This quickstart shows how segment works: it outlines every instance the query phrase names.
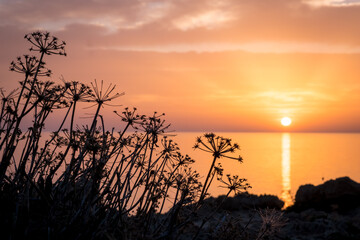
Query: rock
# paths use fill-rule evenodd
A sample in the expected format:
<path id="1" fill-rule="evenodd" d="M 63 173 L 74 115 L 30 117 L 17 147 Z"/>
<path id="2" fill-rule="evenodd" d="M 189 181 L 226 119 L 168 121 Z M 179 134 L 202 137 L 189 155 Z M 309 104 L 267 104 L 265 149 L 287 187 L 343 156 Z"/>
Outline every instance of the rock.
<path id="1" fill-rule="evenodd" d="M 275 196 L 267 195 L 261 195 L 243 194 L 233 197 L 225 198 L 225 196 L 221 196 L 217 198 L 209 198 L 205 199 L 204 204 L 196 213 L 193 220 L 184 230 L 181 240 L 186 240 L 191 239 L 198 231 L 203 224 L 203 226 L 197 239 L 217 239 L 221 240 L 238 239 L 258 239 L 262 232 L 263 226 L 270 224 L 274 226 L 279 226 L 276 232 L 264 235 L 262 239 L 317 240 L 321 239 L 332 240 L 356 240 L 360 239 L 360 184 L 355 182 L 348 177 L 344 177 L 328 181 L 318 186 L 310 185 L 311 184 L 301 186 L 297 192 L 295 206 L 282 210 L 283 202 Z M 272 214 L 263 214 L 267 211 Z M 205 224 L 202 222 L 206 220 Z"/>
<path id="2" fill-rule="evenodd" d="M 320 209 L 328 211 L 337 210 L 341 211 L 344 210 L 349 210 L 355 207 L 359 206 L 360 200 L 360 184 L 352 180 L 348 177 L 342 177 L 334 180 L 330 180 L 320 185 L 316 186 L 309 184 L 300 186 L 296 194 L 295 199 L 295 203 L 293 208 L 302 210 L 304 209 L 311 208 Z"/>
<path id="3" fill-rule="evenodd" d="M 328 214 L 327 213 L 323 211 L 319 211 L 312 209 L 308 209 L 300 213 L 300 217 L 304 220 L 309 221 L 314 221 L 320 219 L 324 219 L 328 218 Z"/>
<path id="4" fill-rule="evenodd" d="M 212 209 L 215 206 L 219 206 L 223 210 L 231 211 L 235 211 L 243 209 L 261 209 L 265 208 L 276 209 L 280 210 L 285 203 L 276 196 L 272 195 L 257 195 L 251 194 L 245 193 L 247 194 L 240 194 L 233 197 L 229 197 L 224 200 L 225 196 L 220 196 L 217 198 L 210 198 L 206 200 L 207 204 L 212 205 Z"/>
<path id="5" fill-rule="evenodd" d="M 280 210 L 284 205 L 284 202 L 278 198 L 279 197 L 273 195 L 269 195 L 265 194 L 266 195 L 255 196 L 257 195 L 249 195 L 247 198 L 245 195 L 245 199 L 247 199 L 247 204 L 243 204 L 247 207 L 258 209 L 259 208 L 267 208 L 276 209 Z M 241 200 L 241 195 L 234 197 L 236 198 L 240 198 Z"/>

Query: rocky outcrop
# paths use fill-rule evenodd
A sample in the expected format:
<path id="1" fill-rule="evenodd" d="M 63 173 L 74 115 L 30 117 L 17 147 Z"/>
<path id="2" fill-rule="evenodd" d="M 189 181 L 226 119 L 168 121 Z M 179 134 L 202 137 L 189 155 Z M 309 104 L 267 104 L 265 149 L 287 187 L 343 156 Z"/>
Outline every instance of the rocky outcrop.
<path id="1" fill-rule="evenodd" d="M 257 195 L 245 193 L 230 197 L 220 196 L 216 198 L 211 197 L 211 198 L 205 200 L 205 206 L 210 205 L 212 209 L 216 206 L 218 206 L 223 210 L 231 211 L 235 211 L 245 209 L 262 209 L 267 208 L 281 210 L 284 204 L 285 203 L 276 196 L 272 195 Z"/>
<path id="2" fill-rule="evenodd" d="M 198 239 L 217 239 L 221 240 L 240 239 L 248 240 L 252 239 L 275 240 L 283 239 L 294 240 L 360 240 L 360 184 L 347 177 L 343 177 L 337 179 L 328 181 L 320 185 L 316 186 L 310 184 L 301 186 L 297 192 L 294 206 L 282 211 L 283 202 L 275 196 L 267 195 L 263 195 L 259 196 L 250 194 L 242 194 L 234 197 L 226 198 L 223 196 L 216 198 L 210 198 L 206 199 L 203 206 L 194 214 L 194 218 L 184 228 L 179 239 L 184 240 L 193 239 L 193 235 L 198 235 Z"/>
<path id="3" fill-rule="evenodd" d="M 284 216 L 287 220 L 287 224 L 280 230 L 281 239 L 314 240 L 322 239 L 331 240 L 356 240 L 360 239 L 360 207 L 359 207 L 345 213 L 340 213 L 336 211 L 329 212 L 329 211 L 318 210 L 311 208 L 299 212 L 291 211 L 285 212 Z"/>
<path id="4" fill-rule="evenodd" d="M 302 210 L 310 208 L 318 209 L 327 211 L 331 211 L 335 210 L 340 211 L 345 211 L 350 210 L 360 205 L 360 184 L 352 180 L 348 177 L 342 177 L 334 180 L 330 180 L 320 185 L 316 186 L 309 184 L 301 186 L 298 190 L 295 197 L 295 203 L 292 209 Z"/>
<path id="5" fill-rule="evenodd" d="M 302 239 L 307 240 L 314 239 L 320 239 L 339 240 L 350 239 L 354 240 L 360 239 L 360 184 L 352 180 L 348 177 L 342 177 L 334 180 L 330 180 L 320 185 L 316 186 L 309 184 L 300 186 L 295 197 L 295 204 L 286 210 L 284 215 L 287 219 L 287 223 L 280 232 L 284 239 Z"/>

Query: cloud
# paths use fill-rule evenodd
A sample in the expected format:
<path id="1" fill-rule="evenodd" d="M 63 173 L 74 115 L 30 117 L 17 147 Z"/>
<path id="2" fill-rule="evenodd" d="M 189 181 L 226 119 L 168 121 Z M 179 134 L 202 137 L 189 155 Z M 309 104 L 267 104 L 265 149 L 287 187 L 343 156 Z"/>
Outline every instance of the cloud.
<path id="1" fill-rule="evenodd" d="M 323 6 L 330 7 L 345 7 L 356 6 L 360 6 L 360 0 L 303 0 L 303 2 L 312 6 L 317 7 L 325 7 Z"/>
<path id="2" fill-rule="evenodd" d="M 114 32 L 119 29 L 130 29 L 137 28 L 150 23 L 159 19 L 166 15 L 171 6 L 171 2 L 157 1 L 153 0 L 137 1 L 126 0 L 118 1 L 111 0 L 105 1 L 87 1 L 83 0 L 75 1 L 71 1 L 65 0 L 60 3 L 55 1 L 27 0 L 19 0 L 13 1 L 5 0 L 0 3 L 1 22 L 0 25 L 23 25 L 30 29 L 39 28 L 46 28 L 50 31 L 57 31 L 65 29 L 68 25 L 75 24 L 85 24 L 102 26 L 111 32 Z"/>
<path id="3" fill-rule="evenodd" d="M 338 100 L 338 98 L 330 95 L 312 90 L 306 89 L 296 89 L 298 90 L 276 91 L 272 91 L 252 92 L 244 94 L 235 94 L 230 91 L 218 90 L 216 95 L 211 95 L 211 99 L 230 99 L 233 101 L 245 103 L 250 103 L 254 105 L 272 106 L 286 106 L 284 105 L 301 106 L 302 104 L 312 102 L 310 103 L 314 104 L 325 101 L 326 102 L 334 102 Z"/>
<path id="4" fill-rule="evenodd" d="M 317 53 L 340 54 L 344 53 L 347 54 L 355 54 L 360 53 L 360 46 L 332 45 L 317 43 L 313 43 L 271 42 L 252 42 L 239 44 L 229 43 L 208 43 L 204 42 L 199 44 L 158 45 L 148 46 L 100 46 L 88 48 L 90 50 L 124 51 L 145 52 L 174 53 L 179 53 L 194 52 L 198 53 L 211 52 L 218 52 L 241 51 L 255 53 Z"/>
<path id="5" fill-rule="evenodd" d="M 56 32 L 60 32 L 64 35 L 69 36 L 68 41 L 77 42 L 91 41 L 93 46 L 97 47 L 140 49 L 164 49 L 159 51 L 174 51 L 169 49 L 186 49 L 180 51 L 194 51 L 190 48 L 199 48 L 203 51 L 233 51 L 242 50 L 254 52 L 350 52 L 357 52 L 360 45 L 360 33 L 355 22 L 360 22 L 359 6 L 354 6 L 360 1 L 328 1 L 276 0 L 269 1 L 259 0 L 246 1 L 230 0 L 200 0 L 196 1 L 188 0 L 170 0 L 166 1 L 154 0 L 122 0 L 90 1 L 80 0 L 76 1 L 64 0 L 60 3 L 55 1 L 31 0 L 2 0 L 0 4 L 0 26 L 16 28 L 24 32 L 40 29 Z M 315 3 L 325 5 L 336 5 L 347 4 L 347 8 L 311 8 Z M 91 35 L 91 40 L 83 38 Z M 0 35 L 7 35 L 3 31 Z"/>
<path id="6" fill-rule="evenodd" d="M 229 22 L 235 18 L 230 13 L 217 10 L 211 10 L 206 12 L 197 14 L 198 15 L 187 15 L 173 21 L 174 26 L 179 29 L 184 31 L 197 28 L 202 28 L 211 29 L 221 27 L 225 25 Z"/>
<path id="7" fill-rule="evenodd" d="M 293 104 L 294 103 L 311 102 L 313 103 L 317 101 L 334 101 L 338 100 L 334 97 L 326 94 L 308 90 L 297 90 L 295 91 L 288 91 L 284 92 L 272 91 L 260 92 L 262 93 L 255 94 L 254 98 L 259 99 L 263 99 L 264 102 L 268 102 L 272 103 L 274 102 L 289 103 Z"/>

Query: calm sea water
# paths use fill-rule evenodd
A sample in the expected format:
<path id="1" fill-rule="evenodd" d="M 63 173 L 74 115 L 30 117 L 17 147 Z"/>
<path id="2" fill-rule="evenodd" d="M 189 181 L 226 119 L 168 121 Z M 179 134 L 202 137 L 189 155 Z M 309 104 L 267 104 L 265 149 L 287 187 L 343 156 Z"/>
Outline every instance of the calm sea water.
<path id="1" fill-rule="evenodd" d="M 219 160 L 224 168 L 224 174 L 237 174 L 242 178 L 246 178 L 253 188 L 248 191 L 255 194 L 271 194 L 276 195 L 285 201 L 286 205 L 291 205 L 299 185 L 310 183 L 316 185 L 328 180 L 344 176 L 348 176 L 354 180 L 360 182 L 360 134 L 306 133 L 237 133 L 227 132 L 225 133 L 217 133 L 217 135 L 229 138 L 238 143 L 241 149 L 239 153 L 244 159 L 243 164 L 233 160 L 224 158 Z M 201 137 L 202 133 L 194 133 L 180 132 L 173 139 L 178 143 L 182 153 L 186 153 L 196 160 L 194 167 L 201 175 L 205 177 L 209 169 L 212 159 L 212 155 L 192 148 L 195 143 L 197 135 Z M 221 183 L 214 181 L 209 193 L 215 196 L 225 194 L 227 190 L 220 187 Z"/>
<path id="2" fill-rule="evenodd" d="M 276 195 L 285 201 L 286 206 L 292 204 L 294 197 L 299 186 L 308 183 L 316 185 L 320 184 L 328 180 L 340 177 L 347 176 L 360 183 L 360 134 L 322 133 L 246 133 L 226 132 L 224 133 L 215 133 L 219 136 L 230 138 L 235 142 L 239 144 L 241 149 L 236 156 L 241 155 L 244 159 L 243 163 L 230 159 L 219 159 L 224 169 L 224 175 L 228 174 L 237 175 L 242 178 L 246 178 L 253 188 L 248 191 L 254 194 L 269 194 Z M 197 137 L 203 135 L 203 133 L 189 132 L 178 132 L 173 138 L 178 144 L 182 153 L 189 155 L 197 161 L 192 166 L 202 175 L 202 181 L 204 181 L 210 167 L 212 159 L 211 154 L 198 150 L 193 149 Z M 227 193 L 226 189 L 221 187 L 221 183 L 214 179 L 212 186 L 209 190 L 211 195 L 215 197 Z M 45 140 L 49 137 L 49 133 L 44 133 Z"/>

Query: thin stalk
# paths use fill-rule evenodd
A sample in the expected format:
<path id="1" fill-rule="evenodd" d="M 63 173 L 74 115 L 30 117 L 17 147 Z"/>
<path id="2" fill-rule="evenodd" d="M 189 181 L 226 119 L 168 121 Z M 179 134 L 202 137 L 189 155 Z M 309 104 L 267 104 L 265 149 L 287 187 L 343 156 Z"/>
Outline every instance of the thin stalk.
<path id="1" fill-rule="evenodd" d="M 28 104 L 29 104 L 33 91 L 37 77 L 38 74 L 40 69 L 41 64 L 44 54 L 44 52 L 42 52 L 40 58 L 36 71 L 34 75 L 34 79 L 31 85 L 29 95 L 24 105 L 22 112 L 18 118 L 17 119 L 15 127 L 13 131 L 13 133 L 9 142 L 7 145 L 6 149 L 4 151 L 1 163 L 0 164 L 0 183 L 2 183 L 6 173 L 6 171 L 10 163 L 11 155 L 12 157 L 16 148 L 14 144 L 20 124 L 26 110 Z M 0 149 L 1 149 L 4 142 L 6 138 L 5 137 L 3 141 L 0 145 Z M 9 131 L 5 136 L 9 136 Z"/>
<path id="2" fill-rule="evenodd" d="M 204 200 L 206 193 L 207 188 L 208 188 L 207 186 L 209 179 L 214 167 L 216 161 L 218 157 L 216 156 L 214 156 L 211 167 L 210 168 L 205 181 L 202 191 L 200 195 L 200 197 L 198 203 L 200 203 Z"/>

